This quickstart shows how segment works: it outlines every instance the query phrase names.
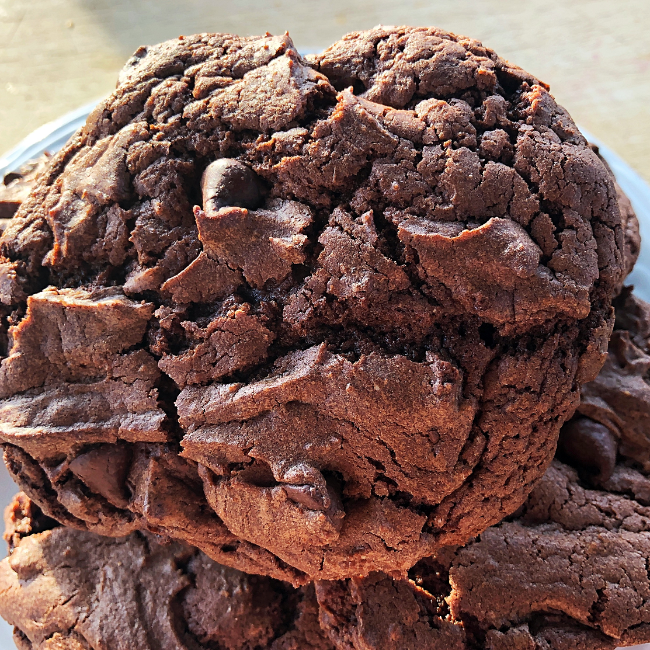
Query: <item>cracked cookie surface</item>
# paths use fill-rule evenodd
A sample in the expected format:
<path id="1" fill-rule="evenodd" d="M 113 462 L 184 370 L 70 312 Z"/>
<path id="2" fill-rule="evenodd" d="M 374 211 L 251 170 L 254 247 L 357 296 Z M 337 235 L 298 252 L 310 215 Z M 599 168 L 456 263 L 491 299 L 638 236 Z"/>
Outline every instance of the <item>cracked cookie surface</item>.
<path id="1" fill-rule="evenodd" d="M 219 565 L 199 551 L 174 542 L 163 544 L 152 534 L 135 532 L 118 540 L 68 528 L 43 514 L 26 495 L 18 495 L 7 512 L 5 536 L 11 555 L 0 564 L 0 614 L 14 625 L 18 647 L 36 650 L 56 641 L 64 647 L 99 649 L 117 638 L 128 648 L 143 640 L 144 647 L 235 648 L 378 650 L 509 650 L 522 648 L 530 650 L 606 650 L 650 641 L 650 582 L 646 565 L 650 547 L 650 482 L 646 458 L 639 450 L 650 446 L 647 441 L 630 445 L 631 434 L 624 429 L 613 430 L 579 412 L 562 429 L 557 457 L 516 514 L 490 528 L 464 547 L 446 547 L 415 564 L 401 580 L 379 572 L 337 581 L 317 581 L 314 587 L 295 588 L 273 579 L 247 575 Z M 617 300 L 617 332 L 629 334 L 638 349 L 647 347 L 650 331 L 649 307 L 626 291 Z M 124 448 L 112 447 L 110 458 L 89 451 L 82 463 L 77 458 L 75 472 L 96 478 L 99 461 L 111 464 L 117 475 L 123 462 Z M 316 508 L 323 505 L 311 491 L 299 491 L 292 498 Z M 103 624 L 114 617 L 116 606 L 125 611 L 126 627 Z M 623 416 L 630 407 L 624 402 L 611 401 L 611 411 Z M 600 371 L 611 384 L 611 369 Z M 650 396 L 637 394 L 635 399 L 650 402 Z M 621 378 L 630 369 L 619 368 Z"/>
<path id="2" fill-rule="evenodd" d="M 297 582 L 407 569 L 439 548 L 464 542 L 518 508 L 553 458 L 559 428 L 576 407 L 581 383 L 594 378 L 602 364 L 612 321 L 610 301 L 626 270 L 625 236 L 613 178 L 545 85 L 473 40 L 430 28 L 380 28 L 347 36 L 318 56 L 302 60 L 287 36 L 197 35 L 138 50 L 123 69 L 116 91 L 96 108 L 85 126 L 52 161 L 0 241 L 3 361 L 0 367 L 0 434 L 7 464 L 21 486 L 52 516 L 67 524 L 110 536 L 144 528 L 195 544 L 220 563 Z M 107 476 L 117 466 L 122 485 Z"/>
<path id="3" fill-rule="evenodd" d="M 642 362 L 650 340 L 650 306 L 634 296 L 627 287 L 615 301 L 617 313 L 608 362 L 595 381 L 584 386 L 584 399 L 577 414 L 562 428 L 557 457 L 515 515 L 488 529 L 464 547 L 449 547 L 415 565 L 408 573 L 408 579 L 395 579 L 380 573 L 344 581 L 317 581 L 316 589 L 321 611 L 321 624 L 337 647 L 345 650 L 441 648 L 508 650 L 515 648 L 554 650 L 585 648 L 604 650 L 650 642 L 650 581 L 647 569 L 650 523 L 650 482 L 647 459 L 650 441 L 637 435 L 643 428 L 642 410 L 650 404 L 649 392 L 629 389 L 634 377 L 646 377 L 647 366 L 631 366 L 633 358 Z M 594 409 L 594 393 L 599 390 L 608 408 Z M 620 350 L 627 350 L 624 364 Z M 628 346 L 616 342 L 623 337 Z"/>

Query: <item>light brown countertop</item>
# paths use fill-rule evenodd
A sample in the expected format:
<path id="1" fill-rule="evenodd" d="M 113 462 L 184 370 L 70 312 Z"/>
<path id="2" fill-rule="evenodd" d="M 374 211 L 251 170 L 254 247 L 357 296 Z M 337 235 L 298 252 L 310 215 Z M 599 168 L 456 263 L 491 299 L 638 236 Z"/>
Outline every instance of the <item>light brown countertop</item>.
<path id="1" fill-rule="evenodd" d="M 12 147 L 35 128 L 109 92 L 125 59 L 139 46 L 198 31 L 227 31 L 245 34 L 290 32 L 299 50 L 319 51 L 346 32 L 382 24 L 434 25 L 474 37 L 551 85 L 551 90 L 578 123 L 616 151 L 650 182 L 650 4 L 648 0 L 453 0 L 423 1 L 411 0 L 333 0 L 327 3 L 285 0 L 228 2 L 219 0 L 0 0 L 0 153 Z"/>

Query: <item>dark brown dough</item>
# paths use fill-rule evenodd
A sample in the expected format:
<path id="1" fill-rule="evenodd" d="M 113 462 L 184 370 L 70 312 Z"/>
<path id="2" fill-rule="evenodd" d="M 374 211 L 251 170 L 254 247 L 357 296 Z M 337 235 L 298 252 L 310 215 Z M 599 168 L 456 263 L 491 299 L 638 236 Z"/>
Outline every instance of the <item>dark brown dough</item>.
<path id="1" fill-rule="evenodd" d="M 552 460 L 560 427 L 576 407 L 581 383 L 594 378 L 604 359 L 612 323 L 611 298 L 626 270 L 624 231 L 613 178 L 544 84 L 473 40 L 431 28 L 380 28 L 347 36 L 317 57 L 301 59 L 287 35 L 244 38 L 222 34 L 185 37 L 137 51 L 127 64 L 114 93 L 97 107 L 83 128 L 55 158 L 0 240 L 0 316 L 5 344 L 0 369 L 0 436 L 11 472 L 48 514 L 71 526 L 117 537 L 144 528 L 195 545 L 223 564 L 296 582 L 369 574 L 371 570 L 402 572 L 443 546 L 462 543 L 517 509 Z M 119 474 L 126 484 L 90 477 L 87 467 L 112 467 L 107 445 L 120 446 Z"/>
<path id="2" fill-rule="evenodd" d="M 629 199 L 618 183 L 615 183 L 624 234 L 625 245 L 624 248 L 625 270 L 625 277 L 631 273 L 639 255 L 641 242 L 639 228 L 639 223 L 631 203 Z M 611 169 L 605 160 L 600 154 L 597 146 L 593 144 L 589 145 L 611 172 Z"/>
<path id="3" fill-rule="evenodd" d="M 271 578 L 251 576 L 218 564 L 195 549 L 178 543 L 161 543 L 154 535 L 136 533 L 117 540 L 63 527 L 45 517 L 25 495 L 18 495 L 7 511 L 5 538 L 10 541 L 11 555 L 0 563 L 0 615 L 14 627 L 14 639 L 19 650 L 215 650 L 334 650 L 320 628 L 313 586 L 297 589 Z"/>
<path id="4" fill-rule="evenodd" d="M 628 464 L 619 463 L 607 489 L 592 489 L 582 483 L 576 471 L 556 459 L 515 517 L 496 525 L 463 548 L 448 547 L 417 563 L 403 580 L 375 572 L 365 577 L 316 582 L 316 602 L 312 585 L 296 589 L 270 578 L 248 575 L 215 563 L 202 553 L 177 543 L 162 544 L 151 534 L 135 533 L 119 540 L 62 527 L 47 517 L 24 495 L 19 495 L 8 511 L 6 535 L 12 554 L 0 563 L 0 615 L 15 626 L 15 639 L 20 650 L 139 648 L 258 650 L 521 650 L 607 650 L 650 641 L 650 581 L 646 567 L 650 544 L 650 478 Z"/>
<path id="5" fill-rule="evenodd" d="M 650 468 L 650 305 L 633 295 L 631 287 L 626 287 L 616 299 L 616 321 L 604 367 L 595 380 L 583 386 L 579 412 L 606 427 L 618 442 L 618 453 L 641 464 L 646 470 Z"/>
<path id="6" fill-rule="evenodd" d="M 558 456 L 568 459 L 574 468 L 556 459 L 516 515 L 489 529 L 463 548 L 449 547 L 413 566 L 406 579 L 395 579 L 380 573 L 344 581 L 320 581 L 316 587 L 321 611 L 321 623 L 338 649 L 355 650 L 427 649 L 489 650 L 603 650 L 650 642 L 650 580 L 646 565 L 650 547 L 650 481 L 648 460 L 650 438 L 638 435 L 647 428 L 642 413 L 650 404 L 650 396 L 633 377 L 644 377 L 649 365 L 644 365 L 650 331 L 650 307 L 626 289 L 617 300 L 616 326 L 607 363 L 596 380 L 584 387 L 589 399 L 578 410 L 601 420 L 597 421 L 579 413 L 562 428 Z M 596 389 L 602 397 L 601 409 L 594 408 Z"/>
<path id="7" fill-rule="evenodd" d="M 449 548 L 413 566 L 405 580 L 394 579 L 379 573 L 344 581 L 316 582 L 316 591 L 321 609 L 321 623 L 339 650 L 610 650 L 616 647 L 650 642 L 650 581 L 646 568 L 650 545 L 650 509 L 648 475 L 623 464 L 616 467 L 613 481 L 607 489 L 588 489 L 579 479 L 576 471 L 556 460 L 535 488 L 514 520 L 506 521 L 485 531 L 478 539 L 459 549 Z M 624 475 L 629 479 L 626 485 L 619 481 Z"/>
<path id="8" fill-rule="evenodd" d="M 616 184 L 618 198 L 618 202 L 621 213 L 625 235 L 625 258 L 626 262 L 625 269 L 625 275 L 628 275 L 632 270 L 639 255 L 641 242 L 639 227 L 639 223 L 630 201 L 618 184 Z"/>

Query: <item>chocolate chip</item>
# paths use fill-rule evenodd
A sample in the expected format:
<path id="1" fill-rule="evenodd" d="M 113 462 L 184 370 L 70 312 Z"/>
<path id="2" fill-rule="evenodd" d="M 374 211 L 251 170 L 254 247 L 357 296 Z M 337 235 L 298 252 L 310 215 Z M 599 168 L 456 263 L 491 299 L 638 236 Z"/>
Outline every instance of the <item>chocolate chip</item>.
<path id="1" fill-rule="evenodd" d="M 3 183 L 6 187 L 8 185 L 15 180 L 24 178 L 23 177 L 23 175 L 17 172 L 10 172 L 6 174 L 5 174 L 3 178 Z"/>
<path id="2" fill-rule="evenodd" d="M 588 418 L 583 417 L 573 419 L 562 428 L 558 444 L 558 451 L 573 464 L 596 474 L 596 478 L 602 481 L 608 480 L 611 476 L 616 464 L 618 440 L 607 427 Z"/>
<path id="3" fill-rule="evenodd" d="M 127 506 L 128 494 L 126 487 L 126 481 L 131 459 L 131 449 L 123 445 L 103 445 L 78 456 L 69 464 L 70 470 L 92 491 L 104 497 L 112 504 L 118 507 L 123 507 Z"/>
<path id="4" fill-rule="evenodd" d="M 331 500 L 326 491 L 324 495 L 320 489 L 310 485 L 283 485 L 288 497 L 293 501 L 311 510 L 325 511 L 331 506 Z"/>
<path id="5" fill-rule="evenodd" d="M 253 210 L 261 206 L 263 202 L 263 189 L 259 178 L 249 167 L 233 159 L 219 159 L 208 165 L 203 174 L 201 184 L 204 211 L 208 212 L 217 210 L 223 207 L 240 207 Z"/>

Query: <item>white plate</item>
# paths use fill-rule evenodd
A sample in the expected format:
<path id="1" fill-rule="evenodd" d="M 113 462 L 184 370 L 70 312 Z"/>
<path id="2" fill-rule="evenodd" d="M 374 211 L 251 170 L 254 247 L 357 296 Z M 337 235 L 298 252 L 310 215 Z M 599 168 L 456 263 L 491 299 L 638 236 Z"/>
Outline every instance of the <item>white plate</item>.
<path id="1" fill-rule="evenodd" d="M 93 102 L 39 128 L 13 149 L 0 158 L 0 179 L 6 173 L 17 169 L 28 160 L 39 156 L 46 151 L 54 154 L 84 124 L 87 117 L 98 102 Z M 600 152 L 612 169 L 621 187 L 630 199 L 639 220 L 642 240 L 650 243 L 650 188 L 640 176 L 615 153 L 591 134 L 583 130 L 585 137 L 599 146 Z M 650 301 L 650 245 L 641 247 L 641 253 L 634 269 L 627 282 L 634 284 L 636 293 L 646 301 Z M 5 509 L 17 489 L 11 480 L 3 464 L 0 461 L 0 506 Z M 0 618 L 0 649 L 13 650 L 12 628 Z M 650 650 L 650 644 L 635 647 L 638 650 Z M 6 552 L 4 547 L 0 547 L 0 559 Z"/>

